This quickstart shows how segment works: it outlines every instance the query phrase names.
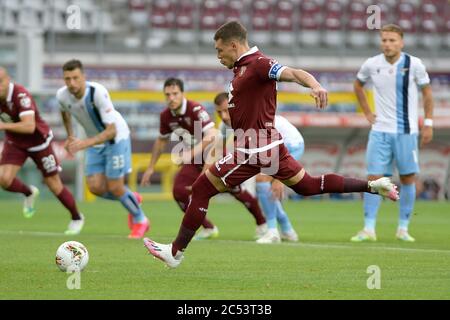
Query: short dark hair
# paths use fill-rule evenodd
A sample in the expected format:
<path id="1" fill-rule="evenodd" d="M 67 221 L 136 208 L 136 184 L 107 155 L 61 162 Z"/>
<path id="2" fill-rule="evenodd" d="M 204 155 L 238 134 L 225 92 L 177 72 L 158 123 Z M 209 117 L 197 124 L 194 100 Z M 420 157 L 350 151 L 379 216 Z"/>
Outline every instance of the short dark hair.
<path id="1" fill-rule="evenodd" d="M 403 31 L 401 27 L 395 24 L 386 24 L 388 25 L 384 25 L 380 30 L 380 32 L 394 32 L 398 34 L 403 38 Z"/>
<path id="2" fill-rule="evenodd" d="M 242 43 L 247 41 L 247 30 L 239 21 L 233 20 L 222 25 L 216 32 L 214 36 L 214 40 L 216 41 L 220 39 L 221 39 L 225 42 L 229 41 L 230 40 L 235 39 Z"/>
<path id="3" fill-rule="evenodd" d="M 182 80 L 178 78 L 168 78 L 164 83 L 164 89 L 169 86 L 177 86 L 179 87 L 181 92 L 184 92 L 184 84 Z"/>
<path id="4" fill-rule="evenodd" d="M 80 69 L 83 73 L 84 70 L 82 62 L 80 60 L 72 59 L 65 63 L 62 68 L 64 72 L 65 71 L 72 71 L 76 69 Z"/>
<path id="5" fill-rule="evenodd" d="M 222 101 L 228 100 L 228 93 L 226 92 L 222 92 L 218 94 L 217 94 L 214 100 L 214 104 L 217 106 L 218 106 L 224 102 Z"/>

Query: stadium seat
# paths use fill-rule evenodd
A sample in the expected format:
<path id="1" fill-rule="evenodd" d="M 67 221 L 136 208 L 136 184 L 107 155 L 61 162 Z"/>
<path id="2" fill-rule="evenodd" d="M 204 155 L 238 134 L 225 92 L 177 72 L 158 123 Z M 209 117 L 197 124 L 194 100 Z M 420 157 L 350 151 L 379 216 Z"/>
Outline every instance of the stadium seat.
<path id="1" fill-rule="evenodd" d="M 285 1 L 277 1 L 276 6 L 273 27 L 274 32 L 273 37 L 275 44 L 282 46 L 289 47 L 293 46 L 295 42 L 295 34 L 294 27 L 295 23 L 294 18 L 295 11 L 293 2 L 284 0 Z"/>
<path id="2" fill-rule="evenodd" d="M 241 21 L 245 24 L 249 23 L 248 22 L 248 14 L 246 8 L 246 6 L 243 0 L 231 0 L 226 2 L 225 6 L 226 18 L 227 21 L 233 20 L 237 20 Z"/>
<path id="3" fill-rule="evenodd" d="M 3 32 L 10 33 L 15 32 L 17 28 L 17 22 L 15 13 L 11 10 L 4 10 L 2 14 L 2 20 L 0 23 L 0 27 Z"/>
<path id="4" fill-rule="evenodd" d="M 323 32 L 324 30 L 323 38 L 323 42 L 326 46 L 331 47 L 337 47 L 341 46 L 344 42 L 344 34 L 342 30 L 342 24 L 341 20 L 344 13 L 342 4 L 338 1 L 328 1 L 324 7 Z"/>
<path id="5" fill-rule="evenodd" d="M 147 27 L 149 18 L 146 1 L 144 0 L 130 0 L 129 3 L 129 20 L 132 26 L 138 28 Z"/>
<path id="6" fill-rule="evenodd" d="M 150 48 L 159 48 L 171 41 L 172 35 L 172 31 L 175 25 L 174 22 L 174 8 L 172 2 L 168 0 L 157 0 L 152 2 L 150 16 L 150 35 L 146 42 L 146 46 Z"/>
<path id="7" fill-rule="evenodd" d="M 306 0 L 301 2 L 300 8 L 299 21 L 299 30 L 298 39 L 302 45 L 309 46 L 317 46 L 320 44 L 321 36 L 321 31 L 320 27 L 322 22 L 321 8 L 318 1 L 310 0 Z"/>
<path id="8" fill-rule="evenodd" d="M 200 8 L 200 21 L 201 43 L 210 45 L 215 41 L 213 40 L 215 31 L 222 25 L 225 20 L 224 14 L 225 8 L 224 4 L 218 0 L 207 0 L 203 2 Z"/>
<path id="9" fill-rule="evenodd" d="M 176 31 L 175 37 L 177 42 L 181 44 L 188 44 L 193 42 L 196 38 L 196 27 L 194 21 L 196 18 L 196 10 L 195 6 L 193 2 L 189 0 L 180 0 L 177 5 L 175 21 Z"/>

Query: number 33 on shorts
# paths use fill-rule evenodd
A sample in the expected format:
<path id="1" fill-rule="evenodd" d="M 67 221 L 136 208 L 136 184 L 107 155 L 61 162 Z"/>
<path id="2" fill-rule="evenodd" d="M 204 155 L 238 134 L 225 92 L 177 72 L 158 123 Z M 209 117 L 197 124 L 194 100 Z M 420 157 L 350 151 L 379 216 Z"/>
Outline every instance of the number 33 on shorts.
<path id="1" fill-rule="evenodd" d="M 117 156 L 112 156 L 112 165 L 113 169 L 122 169 L 125 165 L 125 160 L 124 155 L 115 155 Z"/>

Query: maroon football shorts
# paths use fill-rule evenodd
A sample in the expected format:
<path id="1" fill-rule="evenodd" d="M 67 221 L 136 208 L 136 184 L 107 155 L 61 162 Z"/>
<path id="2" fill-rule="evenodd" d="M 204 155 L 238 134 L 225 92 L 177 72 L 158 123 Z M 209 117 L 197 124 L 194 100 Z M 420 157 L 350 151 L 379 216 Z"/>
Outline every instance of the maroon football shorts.
<path id="1" fill-rule="evenodd" d="M 215 176 L 220 178 L 227 187 L 234 187 L 239 185 L 248 179 L 260 173 L 264 173 L 282 181 L 290 178 L 296 175 L 303 167 L 289 153 L 283 143 L 267 151 L 262 152 L 249 155 L 235 149 L 232 153 L 229 153 L 209 168 L 210 172 Z"/>
<path id="2" fill-rule="evenodd" d="M 202 170 L 202 166 L 201 165 L 193 164 L 183 164 L 181 168 L 176 175 L 174 181 L 174 191 L 180 187 L 184 188 L 187 186 L 192 186 L 196 179 L 199 177 Z"/>
<path id="3" fill-rule="evenodd" d="M 3 149 L 0 162 L 0 165 L 4 165 L 8 164 L 20 166 L 21 168 L 29 156 L 32 159 L 44 177 L 49 177 L 59 173 L 61 171 L 61 167 L 59 166 L 59 162 L 53 149 L 51 144 L 46 148 L 40 151 L 35 152 L 31 152 L 17 147 L 6 139 Z"/>

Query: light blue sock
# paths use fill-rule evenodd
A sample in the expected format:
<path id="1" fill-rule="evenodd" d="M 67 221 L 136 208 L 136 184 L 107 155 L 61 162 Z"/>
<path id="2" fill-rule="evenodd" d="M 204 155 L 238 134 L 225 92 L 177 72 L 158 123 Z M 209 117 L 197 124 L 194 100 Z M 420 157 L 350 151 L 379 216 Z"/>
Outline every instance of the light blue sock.
<path id="1" fill-rule="evenodd" d="M 407 185 L 402 184 L 401 187 L 400 193 L 399 228 L 406 229 L 407 231 L 411 216 L 414 206 L 416 194 L 416 188 L 415 184 L 411 184 Z"/>
<path id="2" fill-rule="evenodd" d="M 107 192 L 103 194 L 100 197 L 104 199 L 116 201 L 114 200 L 118 200 L 118 198 L 114 196 L 111 192 Z"/>
<path id="3" fill-rule="evenodd" d="M 146 218 L 144 213 L 141 208 L 134 194 L 127 188 L 125 188 L 126 190 L 125 194 L 119 198 L 120 201 L 125 208 L 132 214 L 134 223 L 142 223 L 145 219 Z"/>
<path id="4" fill-rule="evenodd" d="M 266 218 L 266 222 L 269 229 L 277 228 L 277 221 L 276 216 L 277 214 L 276 201 L 274 201 L 272 197 L 271 186 L 271 182 L 258 182 L 256 185 L 256 191 L 258 199 L 262 207 Z"/>
<path id="5" fill-rule="evenodd" d="M 364 193 L 364 217 L 365 229 L 371 230 L 375 230 L 377 214 L 381 203 L 381 199 L 382 199 L 380 195 L 368 193 Z"/>
<path id="6" fill-rule="evenodd" d="M 276 217 L 279 224 L 281 228 L 281 231 L 284 233 L 291 231 L 293 228 L 290 222 L 289 218 L 284 209 L 280 201 L 277 201 L 276 208 L 277 215 Z"/>

